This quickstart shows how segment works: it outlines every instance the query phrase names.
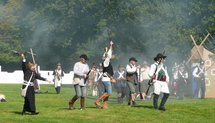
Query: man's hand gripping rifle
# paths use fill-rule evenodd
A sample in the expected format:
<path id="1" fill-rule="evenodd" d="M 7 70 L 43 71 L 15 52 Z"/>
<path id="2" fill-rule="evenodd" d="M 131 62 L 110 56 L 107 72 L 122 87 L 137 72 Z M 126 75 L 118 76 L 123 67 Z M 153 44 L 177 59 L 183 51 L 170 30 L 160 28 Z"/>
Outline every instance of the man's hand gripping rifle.
<path id="1" fill-rule="evenodd" d="M 61 76 L 60 72 L 59 74 L 57 70 L 55 70 L 56 76 L 59 82 Z"/>
<path id="2" fill-rule="evenodd" d="M 147 89 L 146 94 L 147 95 L 150 88 L 154 83 L 154 79 L 156 79 L 152 77 L 149 81 L 148 84 L 149 85 Z M 156 68 L 156 69 L 153 75 L 154 77 L 156 75 L 158 66 L 160 65 L 160 62 L 157 67 Z"/>
<path id="3" fill-rule="evenodd" d="M 94 62 L 91 68 L 87 74 L 86 73 L 86 78 L 84 78 L 84 84 L 86 84 L 86 82 L 89 77 L 89 75 L 95 63 Z"/>

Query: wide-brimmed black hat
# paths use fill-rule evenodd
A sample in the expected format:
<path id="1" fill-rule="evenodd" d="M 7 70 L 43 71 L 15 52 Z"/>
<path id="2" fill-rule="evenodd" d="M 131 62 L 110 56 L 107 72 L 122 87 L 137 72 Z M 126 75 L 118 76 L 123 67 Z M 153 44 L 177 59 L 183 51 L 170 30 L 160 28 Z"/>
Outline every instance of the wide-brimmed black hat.
<path id="1" fill-rule="evenodd" d="M 80 57 L 80 58 L 84 58 L 85 60 L 89 60 L 86 54 L 82 54 Z"/>
<path id="2" fill-rule="evenodd" d="M 156 57 L 153 59 L 164 58 L 164 60 L 167 56 L 162 55 L 164 54 L 158 53 Z"/>
<path id="3" fill-rule="evenodd" d="M 129 62 L 132 61 L 138 62 L 137 61 L 135 57 L 132 57 L 129 59 Z"/>

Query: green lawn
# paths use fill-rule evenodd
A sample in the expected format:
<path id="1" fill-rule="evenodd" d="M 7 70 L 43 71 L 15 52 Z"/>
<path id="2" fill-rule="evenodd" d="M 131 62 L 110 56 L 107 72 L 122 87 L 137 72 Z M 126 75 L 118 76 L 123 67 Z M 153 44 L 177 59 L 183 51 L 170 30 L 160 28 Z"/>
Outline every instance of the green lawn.
<path id="1" fill-rule="evenodd" d="M 103 123 L 105 122 L 110 123 L 114 123 L 118 122 L 123 123 L 132 123 L 153 122 L 157 123 L 168 122 L 185 122 L 189 123 L 193 122 L 200 123 L 210 123 L 215 121 L 214 114 L 215 116 L 215 99 L 211 98 L 203 99 L 192 99 L 186 98 L 183 100 L 177 100 L 177 98 L 171 96 L 168 100 L 166 105 L 167 111 L 160 111 L 152 109 L 152 100 L 147 100 L 143 101 L 136 98 L 137 106 L 128 106 L 126 101 L 122 104 L 117 104 L 117 100 L 115 91 L 111 96 L 109 102 L 109 109 L 96 109 L 94 103 L 97 98 L 90 96 L 86 98 L 85 110 L 78 110 L 80 107 L 80 102 L 78 99 L 75 104 L 76 110 L 68 110 L 68 102 L 74 95 L 74 90 L 72 85 L 64 85 L 61 89 L 61 94 L 55 94 L 54 86 L 50 84 L 46 85 L 41 85 L 41 91 L 44 92 L 48 90 L 50 92 L 47 94 L 36 94 L 36 107 L 40 114 L 38 115 L 20 115 L 23 107 L 23 99 L 20 95 L 21 84 L 0 84 L 0 94 L 5 94 L 7 102 L 0 102 L 0 123 L 27 122 L 32 122 L 45 123 L 49 122 L 56 123 L 69 123 L 73 122 L 88 123 Z"/>

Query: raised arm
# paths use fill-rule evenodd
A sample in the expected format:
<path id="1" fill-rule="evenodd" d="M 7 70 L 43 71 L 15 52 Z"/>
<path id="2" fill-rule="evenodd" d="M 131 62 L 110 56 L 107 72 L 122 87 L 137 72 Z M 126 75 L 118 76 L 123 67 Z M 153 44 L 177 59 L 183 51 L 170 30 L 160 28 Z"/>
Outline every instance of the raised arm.
<path id="1" fill-rule="evenodd" d="M 22 68 L 23 72 L 25 72 L 27 68 L 26 67 L 26 60 L 24 54 L 19 55 L 22 57 Z"/>

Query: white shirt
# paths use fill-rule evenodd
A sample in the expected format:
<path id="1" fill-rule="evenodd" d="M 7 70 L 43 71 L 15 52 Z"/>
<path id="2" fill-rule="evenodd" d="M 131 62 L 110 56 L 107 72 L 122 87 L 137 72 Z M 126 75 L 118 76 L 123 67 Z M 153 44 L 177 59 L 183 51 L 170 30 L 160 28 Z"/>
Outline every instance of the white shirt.
<path id="1" fill-rule="evenodd" d="M 111 57 L 112 57 L 112 49 L 109 49 L 107 53 L 107 56 L 103 62 L 105 68 L 106 67 L 109 65 Z M 104 55 L 102 56 L 105 56 L 105 52 Z"/>
<path id="2" fill-rule="evenodd" d="M 108 67 L 110 62 L 110 60 L 112 56 L 112 49 L 109 49 L 107 53 L 107 56 L 103 62 L 104 67 Z M 110 79 L 111 78 L 107 77 L 102 76 L 102 81 L 110 81 Z M 104 74 L 106 73 L 102 73 L 106 76 L 108 76 Z M 105 56 L 105 53 L 104 54 Z"/>
<path id="3" fill-rule="evenodd" d="M 149 73 L 148 72 L 149 77 L 153 78 L 152 77 L 154 74 L 157 66 L 158 68 L 157 67 L 156 77 L 159 75 L 157 75 L 160 70 L 163 69 L 165 73 L 166 77 L 166 81 L 169 82 L 169 78 L 167 70 L 163 68 L 163 63 L 160 63 L 158 66 L 158 62 L 155 62 L 155 63 L 151 65 Z"/>
<path id="4" fill-rule="evenodd" d="M 126 72 L 130 74 L 135 74 L 133 73 L 137 72 L 138 80 L 143 81 L 142 77 L 142 73 L 141 75 L 139 69 L 136 68 L 136 65 L 128 64 L 127 64 L 126 68 Z"/>
<path id="5" fill-rule="evenodd" d="M 79 85 L 84 86 L 86 86 L 86 84 L 84 84 L 84 79 L 86 76 L 86 74 L 84 74 L 84 71 L 89 71 L 89 67 L 87 63 L 84 63 L 84 64 L 80 62 L 79 62 L 75 63 L 75 64 L 73 69 L 74 73 L 75 74 L 82 77 L 80 81 Z"/>
<path id="6" fill-rule="evenodd" d="M 127 73 L 132 74 L 136 72 L 137 70 L 136 65 L 128 64 L 126 67 L 126 69 Z"/>
<path id="7" fill-rule="evenodd" d="M 150 79 L 150 76 L 149 78 L 148 74 L 150 70 L 151 69 L 147 66 L 146 68 L 141 68 L 142 75 L 142 79 L 145 80 Z"/>
<path id="8" fill-rule="evenodd" d="M 198 67 L 196 67 L 193 72 L 194 73 L 192 73 L 194 77 L 201 77 L 197 74 L 198 70 Z M 204 73 L 204 69 L 203 71 L 204 68 L 200 68 L 200 73 L 202 71 L 202 73 Z M 201 70 L 201 69 L 202 69 L 203 70 Z"/>

